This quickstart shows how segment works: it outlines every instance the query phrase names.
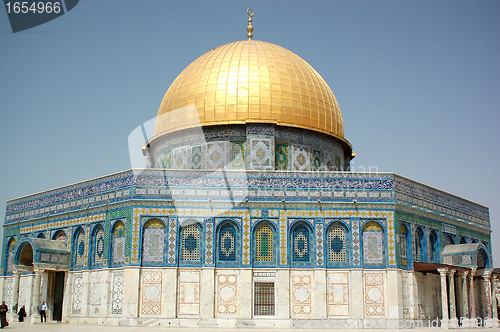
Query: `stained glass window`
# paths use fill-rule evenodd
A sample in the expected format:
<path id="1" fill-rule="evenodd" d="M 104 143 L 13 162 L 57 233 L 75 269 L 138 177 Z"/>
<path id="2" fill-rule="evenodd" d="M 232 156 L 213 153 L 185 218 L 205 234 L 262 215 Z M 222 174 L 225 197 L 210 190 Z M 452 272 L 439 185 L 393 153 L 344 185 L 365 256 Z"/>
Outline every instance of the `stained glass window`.
<path id="1" fill-rule="evenodd" d="M 104 231 L 102 227 L 103 226 L 98 226 L 98 227 L 95 232 L 94 230 L 93 245 L 93 264 L 97 265 L 98 266 L 103 264 L 104 258 L 104 247 L 105 249 L 104 240 Z"/>
<path id="2" fill-rule="evenodd" d="M 12 273 L 13 271 L 13 267 L 12 269 L 14 257 L 15 253 L 16 243 L 16 240 L 13 238 L 12 238 L 9 243 L 8 247 L 7 260 L 7 271 L 8 273 Z"/>
<path id="3" fill-rule="evenodd" d="M 384 251 L 384 235 L 382 227 L 376 222 L 370 220 L 363 228 L 363 261 L 365 265 L 381 265 L 385 262 Z"/>
<path id="4" fill-rule="evenodd" d="M 165 261 L 166 249 L 166 228 L 164 224 L 161 220 L 157 219 L 152 219 L 147 222 L 144 226 L 143 236 L 142 257 L 142 262 L 148 264 L 160 264 Z"/>
<path id="5" fill-rule="evenodd" d="M 85 233 L 82 228 L 77 232 L 76 236 L 75 245 L 75 256 L 76 254 L 75 261 L 75 265 L 79 267 L 85 266 L 85 246 L 86 248 L 85 241 Z"/>
<path id="6" fill-rule="evenodd" d="M 328 233 L 328 258 L 329 262 L 346 262 L 346 249 L 345 234 L 345 230 L 339 225 L 333 225 L 330 229 Z"/>
<path id="7" fill-rule="evenodd" d="M 256 261 L 263 262 L 272 262 L 274 259 L 274 246 L 273 231 L 271 227 L 266 224 L 262 224 L 264 225 L 259 226 L 255 234 L 255 243 L 256 257 Z"/>
<path id="8" fill-rule="evenodd" d="M 193 224 L 185 227 L 182 230 L 181 236 L 182 240 L 182 254 L 181 256 L 183 261 L 200 261 L 200 229 L 197 225 Z"/>
<path id="9" fill-rule="evenodd" d="M 303 224 L 299 224 L 293 227 L 292 234 L 292 262 L 310 262 L 310 232 L 308 228 Z"/>
<path id="10" fill-rule="evenodd" d="M 275 315 L 275 303 L 274 282 L 256 282 L 254 285 L 254 315 Z"/>
<path id="11" fill-rule="evenodd" d="M 237 235 L 236 228 L 232 225 L 230 223 L 226 223 L 220 228 L 218 238 L 218 255 L 219 261 L 228 262 L 237 262 Z"/>
<path id="12" fill-rule="evenodd" d="M 113 229 L 112 236 L 112 264 L 115 265 L 124 264 L 125 258 L 125 229 L 124 225 L 122 221 L 117 221 Z"/>

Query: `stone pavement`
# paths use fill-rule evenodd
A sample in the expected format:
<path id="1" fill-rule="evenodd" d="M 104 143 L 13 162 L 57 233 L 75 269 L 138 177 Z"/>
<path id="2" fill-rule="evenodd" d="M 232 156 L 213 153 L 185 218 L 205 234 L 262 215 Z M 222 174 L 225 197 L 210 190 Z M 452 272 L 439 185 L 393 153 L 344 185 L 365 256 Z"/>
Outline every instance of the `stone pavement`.
<path id="1" fill-rule="evenodd" d="M 116 326 L 92 325 L 74 325 L 57 323 L 31 324 L 27 322 L 21 323 L 16 322 L 9 322 L 10 326 L 4 329 L 5 332 L 10 331 L 8 330 L 23 332 L 95 332 L 157 332 L 160 330 L 167 330 L 170 332 L 198 332 L 190 328 L 177 328 L 155 327 L 138 327 Z M 409 329 L 404 330 L 388 329 L 376 329 L 373 331 L 380 332 L 411 331 L 420 332 L 438 332 L 443 330 L 439 328 L 417 328 L 413 330 Z M 473 329 L 456 329 L 457 332 L 472 332 L 500 332 L 500 328 L 477 328 Z M 326 329 L 275 329 L 279 332 L 311 332 L 326 331 Z M 244 329 L 216 329 L 200 328 L 199 332 L 240 332 Z M 341 331 L 346 332 L 366 332 L 371 331 L 368 329 L 334 329 L 335 332 Z M 257 329 L 251 328 L 252 332 L 260 332 L 269 331 L 269 329 Z"/>

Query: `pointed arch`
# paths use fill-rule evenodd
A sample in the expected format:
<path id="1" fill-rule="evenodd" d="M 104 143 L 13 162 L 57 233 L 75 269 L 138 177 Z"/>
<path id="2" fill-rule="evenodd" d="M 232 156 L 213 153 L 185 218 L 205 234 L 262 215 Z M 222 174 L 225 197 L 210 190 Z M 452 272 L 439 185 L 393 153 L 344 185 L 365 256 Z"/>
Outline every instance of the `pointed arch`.
<path id="1" fill-rule="evenodd" d="M 111 251 L 110 249 L 111 255 L 111 266 L 119 266 L 125 264 L 125 237 L 126 233 L 125 226 L 122 220 L 119 220 L 114 223 L 111 233 Z"/>
<path id="2" fill-rule="evenodd" d="M 37 238 L 45 239 L 46 238 L 44 232 L 40 232 L 37 236 Z"/>
<path id="3" fill-rule="evenodd" d="M 409 244 L 408 238 L 409 234 L 408 227 L 404 224 L 402 223 L 399 228 L 397 240 L 398 244 L 399 254 L 400 258 L 400 262 L 402 266 L 408 266 L 408 258 L 409 260 L 408 254 L 409 250 L 408 249 L 408 242 Z"/>
<path id="4" fill-rule="evenodd" d="M 436 230 L 431 230 L 430 235 L 429 233 L 430 251 L 430 258 L 431 262 L 438 263 L 439 261 L 439 253 L 438 251 L 439 247 L 438 240 L 438 236 Z"/>
<path id="5" fill-rule="evenodd" d="M 92 233 L 91 240 L 91 265 L 94 267 L 98 267 L 103 265 L 105 260 L 105 254 L 104 256 L 105 246 L 104 228 L 101 224 L 97 224 L 94 228 Z"/>
<path id="6" fill-rule="evenodd" d="M 202 226 L 198 222 L 193 220 L 193 222 L 181 228 L 180 234 L 181 254 L 180 260 L 184 262 L 201 263 L 202 259 L 201 249 L 202 237 Z"/>
<path id="7" fill-rule="evenodd" d="M 157 218 L 152 218 L 145 223 L 143 227 L 143 235 L 142 246 L 141 259 L 143 265 L 163 265 L 166 261 L 166 227 L 163 221 Z"/>
<path id="8" fill-rule="evenodd" d="M 230 220 L 225 220 L 220 223 L 217 227 L 217 249 L 217 262 L 223 264 L 234 263 L 238 262 L 238 240 L 239 228 L 237 224 Z"/>
<path id="9" fill-rule="evenodd" d="M 7 249 L 6 265 L 6 269 L 5 269 L 7 273 L 12 273 L 13 271 L 14 259 L 16 248 L 16 241 L 15 237 L 11 237 L 8 242 Z"/>
<path id="10" fill-rule="evenodd" d="M 312 232 L 309 224 L 304 221 L 298 221 L 291 226 L 290 232 L 291 244 L 290 242 L 291 250 L 291 263 L 311 263 L 312 251 L 312 241 L 311 237 Z"/>
<path id="11" fill-rule="evenodd" d="M 332 264 L 342 264 L 348 262 L 348 256 L 347 251 L 348 245 L 348 231 L 345 225 L 339 221 L 335 221 L 330 224 L 327 229 L 327 247 L 326 245 L 327 252 L 328 262 Z"/>
<path id="12" fill-rule="evenodd" d="M 363 252 L 363 261 L 364 265 L 371 266 L 381 266 L 385 264 L 385 258 L 384 231 L 382 226 L 378 222 L 374 221 L 368 221 L 363 227 L 362 231 L 363 235 L 362 236 L 363 246 L 362 244 Z"/>
<path id="13" fill-rule="evenodd" d="M 447 234 L 445 234 L 444 239 L 444 243 L 443 247 L 447 246 L 448 245 L 453 245 L 455 244 L 455 240 L 454 239 L 451 235 Z"/>
<path id="14" fill-rule="evenodd" d="M 63 230 L 57 230 L 54 234 L 53 233 L 52 240 L 65 241 L 67 240 L 67 235 L 65 231 Z"/>
<path id="15" fill-rule="evenodd" d="M 487 252 L 482 248 L 479 248 L 478 252 L 477 253 L 476 264 L 478 269 L 483 269 L 490 268 L 489 259 Z"/>
<path id="16" fill-rule="evenodd" d="M 85 232 L 83 228 L 82 227 L 78 227 L 74 234 L 73 250 L 74 256 L 74 266 L 80 268 L 86 266 L 85 261 L 86 245 L 85 236 Z"/>
<path id="17" fill-rule="evenodd" d="M 459 242 L 459 244 L 467 244 L 467 238 L 465 236 L 461 236 Z"/>
<path id="18" fill-rule="evenodd" d="M 414 260 L 417 261 L 425 261 L 424 248 L 424 233 L 421 227 L 417 226 L 415 229 L 414 244 L 415 242 L 415 255 Z"/>
<path id="19" fill-rule="evenodd" d="M 275 228 L 270 222 L 266 221 L 260 221 L 254 229 L 254 239 L 253 243 L 254 245 L 254 262 L 261 264 L 267 264 L 275 262 Z"/>

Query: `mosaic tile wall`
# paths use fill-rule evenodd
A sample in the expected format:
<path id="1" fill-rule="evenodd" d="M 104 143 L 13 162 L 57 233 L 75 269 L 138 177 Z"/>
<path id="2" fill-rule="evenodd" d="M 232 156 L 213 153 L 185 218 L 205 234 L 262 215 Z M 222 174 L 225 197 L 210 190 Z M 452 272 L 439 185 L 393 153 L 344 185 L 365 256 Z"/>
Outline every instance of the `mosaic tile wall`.
<path id="1" fill-rule="evenodd" d="M 350 239 L 347 256 L 348 266 L 359 266 L 363 264 L 362 247 L 365 242 L 360 227 L 369 218 L 384 221 L 384 238 L 382 242 L 387 266 L 396 266 L 396 236 L 394 219 L 387 203 L 393 204 L 394 174 L 337 173 L 333 175 L 320 172 L 311 177 L 310 173 L 292 172 L 268 172 L 226 173 L 235 187 L 248 185 L 247 195 L 251 209 L 240 207 L 227 209 L 227 204 L 219 198 L 216 188 L 220 188 L 223 181 L 216 176 L 206 176 L 191 171 L 172 171 L 165 173 L 154 170 L 144 170 L 135 175 L 131 171 L 83 183 L 87 186 L 93 182 L 92 191 L 80 184 L 9 202 L 4 239 L 17 232 L 25 236 L 35 236 L 45 231 L 53 237 L 59 229 L 66 231 L 67 241 L 71 243 L 71 236 L 78 225 L 85 225 L 84 258 L 80 257 L 79 265 L 96 262 L 96 240 L 90 239 L 91 229 L 87 226 L 103 223 L 104 243 L 102 255 L 97 261 L 105 265 L 141 265 L 139 252 L 144 248 L 141 216 L 149 215 L 164 218 L 169 227 L 165 229 L 168 239 L 165 243 L 167 265 L 176 265 L 175 253 L 179 250 L 177 241 L 178 235 L 177 215 L 191 216 L 203 224 L 203 241 L 207 241 L 203 254 L 203 265 L 215 265 L 215 229 L 208 229 L 205 220 L 215 217 L 240 218 L 238 230 L 241 234 L 238 257 L 242 266 L 253 264 L 251 252 L 255 247 L 252 243 L 253 228 L 249 218 L 276 220 L 278 232 L 273 240 L 276 250 L 277 265 L 284 266 L 290 264 L 289 255 L 292 243 L 288 241 L 290 221 L 294 218 L 311 218 L 312 222 L 310 249 L 315 257 L 311 266 L 325 266 L 329 258 L 328 245 L 325 230 L 328 225 L 321 220 L 325 218 L 347 218 L 351 224 L 349 229 Z M 479 229 L 474 230 L 445 215 L 429 219 L 405 212 L 410 208 L 397 205 L 398 220 L 417 223 L 422 226 L 427 237 L 431 230 L 437 230 L 440 236 L 444 231 L 453 232 L 459 237 L 465 237 L 470 241 L 476 240 L 489 242 L 488 228 L 483 225 L 484 233 Z M 179 190 L 185 201 L 176 204 L 176 209 L 162 206 L 170 194 L 171 190 Z M 113 246 L 112 226 L 117 219 L 124 222 L 122 244 L 117 243 Z M 108 212 L 100 210 L 97 197 L 105 194 L 99 191 L 117 186 L 119 190 L 107 193 Z M 461 200 L 453 218 L 458 218 L 463 208 L 468 205 L 470 215 L 480 215 L 480 208 Z M 211 207 L 204 204 L 193 209 L 192 200 L 206 199 L 208 191 L 210 187 Z M 110 248 L 125 248 L 118 262 L 109 258 Z M 351 204 L 354 199 L 364 203 L 370 203 L 370 211 L 353 209 Z M 411 196 L 433 194 L 433 188 L 419 186 Z M 21 222 L 19 230 L 12 229 L 8 222 L 20 219 L 30 217 L 30 222 Z M 200 190 L 182 189 L 187 180 L 200 184 Z M 135 188 L 129 191 L 128 199 L 133 197 L 135 201 L 126 204 L 121 201 L 128 185 Z M 336 212 L 323 204 L 334 201 L 345 206 Z M 49 212 L 39 219 L 36 213 L 45 213 L 41 206 L 50 202 L 57 202 L 47 206 Z M 7 246 L 3 246 L 3 262 L 6 269 L 8 259 Z M 283 198 L 286 202 L 286 210 L 279 206 Z M 412 211 L 418 214 L 420 210 L 418 203 Z M 94 198 L 80 196 L 92 192 Z M 85 205 L 85 214 L 77 209 Z M 22 206 L 30 206 L 27 210 L 18 210 Z M 428 237 L 423 245 L 430 245 Z M 443 241 L 438 239 L 439 246 L 443 245 Z"/>

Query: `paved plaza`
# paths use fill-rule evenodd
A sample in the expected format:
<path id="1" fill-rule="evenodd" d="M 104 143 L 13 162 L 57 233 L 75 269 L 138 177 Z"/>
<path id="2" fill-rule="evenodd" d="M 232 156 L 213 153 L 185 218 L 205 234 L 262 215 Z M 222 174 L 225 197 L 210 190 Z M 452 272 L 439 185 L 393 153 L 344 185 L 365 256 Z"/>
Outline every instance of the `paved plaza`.
<path id="1" fill-rule="evenodd" d="M 138 331 L 143 332 L 163 330 L 167 329 L 172 332 L 177 331 L 187 332 L 190 328 L 177 328 L 155 327 L 138 327 L 116 326 L 90 325 L 78 325 L 55 323 L 33 324 L 27 323 L 9 322 L 10 326 L 6 328 L 6 330 L 25 331 L 32 331 L 41 332 L 45 331 L 50 332 L 64 332 L 69 331 L 74 332 L 78 332 L 82 331 L 89 332 L 99 331 L 104 332 L 133 332 Z M 203 328 L 199 331 L 208 332 L 226 332 L 241 331 L 244 329 L 225 329 Z M 474 331 L 495 332 L 500 331 L 500 328 L 476 328 L 474 329 L 459 329 L 456 331 Z M 282 332 L 294 331 L 299 332 L 320 331 L 324 329 L 276 329 L 277 331 Z M 423 332 L 438 332 L 443 330 L 439 328 L 417 328 L 413 331 Z M 336 329 L 333 331 L 360 332 L 366 332 L 366 329 Z M 394 332 L 400 330 L 392 329 L 377 329 L 377 332 Z M 269 331 L 269 329 L 250 329 L 254 332 L 260 332 Z M 402 329 L 402 331 L 412 331 L 411 329 Z"/>

